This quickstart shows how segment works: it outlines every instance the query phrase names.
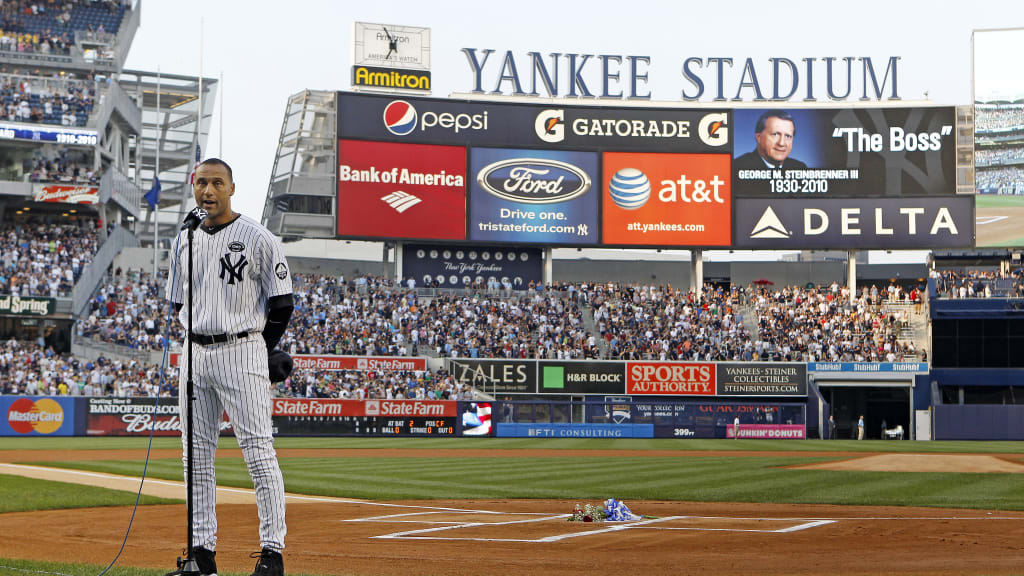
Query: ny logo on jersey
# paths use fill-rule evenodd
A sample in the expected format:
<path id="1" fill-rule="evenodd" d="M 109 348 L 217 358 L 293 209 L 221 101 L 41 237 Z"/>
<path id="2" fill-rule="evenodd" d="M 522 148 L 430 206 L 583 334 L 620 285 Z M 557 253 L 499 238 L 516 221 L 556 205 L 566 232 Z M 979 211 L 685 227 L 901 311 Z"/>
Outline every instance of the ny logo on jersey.
<path id="1" fill-rule="evenodd" d="M 249 263 L 244 254 L 241 255 L 237 263 L 232 263 L 231 258 L 232 254 L 225 254 L 220 260 L 221 268 L 219 278 L 224 280 L 226 272 L 229 276 L 227 284 L 234 285 L 236 281 L 243 282 L 243 272 L 245 268 Z"/>

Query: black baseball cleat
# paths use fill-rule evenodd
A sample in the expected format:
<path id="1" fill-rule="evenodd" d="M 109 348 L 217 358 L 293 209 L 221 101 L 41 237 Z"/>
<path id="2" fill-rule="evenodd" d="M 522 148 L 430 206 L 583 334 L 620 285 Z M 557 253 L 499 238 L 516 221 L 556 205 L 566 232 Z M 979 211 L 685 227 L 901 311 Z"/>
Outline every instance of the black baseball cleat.
<path id="1" fill-rule="evenodd" d="M 215 558 L 216 552 L 207 549 L 203 547 L 194 547 L 192 550 L 192 557 L 195 561 L 198 569 L 202 576 L 217 576 L 217 570 Z"/>
<path id="2" fill-rule="evenodd" d="M 251 554 L 252 559 L 258 557 L 258 561 L 251 576 L 284 576 L 283 563 L 283 558 L 281 554 L 269 548 L 263 548 L 261 552 Z"/>

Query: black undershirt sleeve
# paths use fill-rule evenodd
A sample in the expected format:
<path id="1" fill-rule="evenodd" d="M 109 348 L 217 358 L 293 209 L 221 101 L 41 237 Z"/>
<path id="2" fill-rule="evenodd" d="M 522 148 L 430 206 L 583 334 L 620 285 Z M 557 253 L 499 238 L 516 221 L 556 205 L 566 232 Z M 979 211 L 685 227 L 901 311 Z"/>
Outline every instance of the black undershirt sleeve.
<path id="1" fill-rule="evenodd" d="M 283 335 L 286 329 L 294 308 L 294 304 L 292 294 L 286 294 L 269 298 L 267 304 L 267 322 L 262 334 L 264 338 L 268 351 L 273 350 Z"/>

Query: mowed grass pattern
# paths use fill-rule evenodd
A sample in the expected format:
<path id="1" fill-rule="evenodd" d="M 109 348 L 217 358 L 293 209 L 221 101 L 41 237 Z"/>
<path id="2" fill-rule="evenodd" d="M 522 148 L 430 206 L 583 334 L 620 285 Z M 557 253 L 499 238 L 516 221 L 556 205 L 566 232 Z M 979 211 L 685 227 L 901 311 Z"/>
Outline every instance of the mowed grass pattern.
<path id="1" fill-rule="evenodd" d="M 135 504 L 136 497 L 134 493 L 108 489 L 7 475 L 0 475 L 0 513 L 90 507 L 126 506 Z M 178 503 L 184 500 L 172 500 L 143 495 L 139 503 L 144 505 Z"/>
<path id="2" fill-rule="evenodd" d="M 375 500 L 431 499 L 492 499 L 497 498 L 601 500 L 611 497 L 628 501 L 644 500 L 879 505 L 1024 510 L 1024 474 L 962 473 L 910 473 L 789 469 L 785 467 L 834 460 L 821 457 L 759 457 L 696 456 L 676 457 L 470 458 L 424 457 L 284 458 L 281 462 L 287 490 L 294 493 Z M 253 487 L 240 458 L 219 458 L 217 464 L 219 485 Z M 130 475 L 138 474 L 142 468 L 137 462 L 53 462 L 46 465 Z M 182 477 L 180 460 L 151 461 L 150 476 L 179 481 Z"/>

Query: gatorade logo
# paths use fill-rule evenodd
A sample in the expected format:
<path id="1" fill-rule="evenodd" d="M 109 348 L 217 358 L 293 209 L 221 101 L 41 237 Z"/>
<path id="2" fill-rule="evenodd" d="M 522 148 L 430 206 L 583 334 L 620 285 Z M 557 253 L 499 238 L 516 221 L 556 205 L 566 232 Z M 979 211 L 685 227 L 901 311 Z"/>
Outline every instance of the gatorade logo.
<path id="1" fill-rule="evenodd" d="M 51 434 L 60 428 L 64 420 L 64 411 L 57 401 L 45 398 L 36 401 L 26 398 L 21 398 L 12 403 L 7 415 L 8 423 L 12 430 L 20 434 L 28 434 L 34 431 L 40 434 Z"/>

